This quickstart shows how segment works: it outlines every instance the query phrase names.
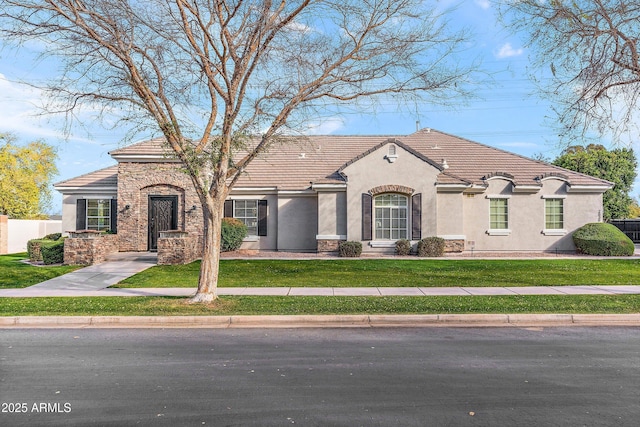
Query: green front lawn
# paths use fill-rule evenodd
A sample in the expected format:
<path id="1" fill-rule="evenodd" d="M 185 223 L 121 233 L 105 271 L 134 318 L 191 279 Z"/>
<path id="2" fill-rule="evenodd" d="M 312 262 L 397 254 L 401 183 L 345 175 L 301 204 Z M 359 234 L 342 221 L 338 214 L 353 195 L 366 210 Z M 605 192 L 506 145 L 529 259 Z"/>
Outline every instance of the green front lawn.
<path id="1" fill-rule="evenodd" d="M 211 304 L 187 304 L 185 298 L 165 297 L 67 297 L 45 298 L 3 298 L 0 307 L 0 316 L 44 316 L 48 315 L 75 316 L 104 316 L 205 315 L 259 315 L 342 314 L 412 314 L 517 313 L 601 313 L 620 314 L 640 312 L 640 295 L 588 295 L 566 296 L 447 296 L 425 297 L 288 297 L 266 296 L 223 297 Z"/>
<path id="2" fill-rule="evenodd" d="M 372 259 L 333 260 L 221 260 L 219 287 L 390 287 L 513 286 L 611 285 L 640 285 L 640 259 L 589 260 L 583 259 L 492 260 Z M 142 272 L 123 281 L 117 287 L 133 288 L 154 287 L 196 287 L 200 263 L 197 261 L 188 265 L 174 266 L 157 266 Z"/>
<path id="3" fill-rule="evenodd" d="M 20 261 L 28 258 L 27 253 L 17 253 L 19 254 L 0 255 L 0 289 L 19 288 L 24 288 L 78 269 L 78 266 L 33 266 Z"/>

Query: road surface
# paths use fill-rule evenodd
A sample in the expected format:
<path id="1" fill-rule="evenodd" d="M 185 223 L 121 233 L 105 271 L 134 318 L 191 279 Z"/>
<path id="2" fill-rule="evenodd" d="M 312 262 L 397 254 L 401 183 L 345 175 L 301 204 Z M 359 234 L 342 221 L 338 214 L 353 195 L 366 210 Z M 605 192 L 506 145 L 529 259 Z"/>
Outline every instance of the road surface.
<path id="1" fill-rule="evenodd" d="M 0 425 L 5 426 L 339 426 L 539 426 L 547 425 L 630 426 L 640 425 L 640 328 L 583 328 L 524 328 L 268 329 L 209 330 L 203 329 L 124 329 L 0 330 Z"/>

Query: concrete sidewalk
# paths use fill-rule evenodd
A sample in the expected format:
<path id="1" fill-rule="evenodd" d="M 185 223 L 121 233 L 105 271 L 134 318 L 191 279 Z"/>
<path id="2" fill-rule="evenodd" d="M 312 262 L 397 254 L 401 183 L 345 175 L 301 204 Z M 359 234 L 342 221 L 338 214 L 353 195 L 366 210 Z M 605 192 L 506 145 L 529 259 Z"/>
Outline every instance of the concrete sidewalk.
<path id="1" fill-rule="evenodd" d="M 518 295 L 617 295 L 640 294 L 640 286 L 632 285 L 628 286 L 561 286 L 539 287 L 435 287 L 431 288 L 403 287 L 314 288 L 292 287 L 270 287 L 256 288 L 250 287 L 218 288 L 218 295 L 223 296 L 376 296 L 479 296 Z M 49 289 L 45 287 L 16 289 L 0 290 L 0 297 L 86 297 L 109 296 L 127 297 L 140 296 L 176 296 L 187 297 L 195 294 L 196 288 L 113 288 L 87 289 L 93 286 L 97 288 L 106 282 L 102 280 L 82 289 L 80 285 L 71 282 L 65 287 L 60 287 Z"/>

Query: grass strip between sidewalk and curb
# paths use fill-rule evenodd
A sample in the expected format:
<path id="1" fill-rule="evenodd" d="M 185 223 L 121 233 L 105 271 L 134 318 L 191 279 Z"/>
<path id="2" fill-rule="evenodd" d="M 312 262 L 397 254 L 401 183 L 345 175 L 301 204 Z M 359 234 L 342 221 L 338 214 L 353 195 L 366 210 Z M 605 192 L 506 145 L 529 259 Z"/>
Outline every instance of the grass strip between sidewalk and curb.
<path id="1" fill-rule="evenodd" d="M 530 313 L 594 313 L 621 314 L 640 313 L 640 295 L 537 295 L 533 296 L 445 296 L 423 297 L 308 297 L 250 296 L 221 297 L 211 304 L 188 304 L 186 298 L 170 297 L 64 297 L 42 298 L 3 298 L 0 307 L 0 316 L 155 316 L 252 315 L 391 314 L 463 314 L 486 313 L 507 314 Z"/>
<path id="2" fill-rule="evenodd" d="M 635 285 L 640 283 L 640 259 L 547 259 L 525 260 L 411 259 L 295 260 L 255 260 L 220 260 L 219 287 L 404 287 L 448 287 L 453 286 L 474 287 L 549 286 L 580 285 Z M 197 287 L 200 263 L 197 261 L 187 265 L 169 266 L 155 266 L 124 280 L 114 287 L 124 288 Z"/>

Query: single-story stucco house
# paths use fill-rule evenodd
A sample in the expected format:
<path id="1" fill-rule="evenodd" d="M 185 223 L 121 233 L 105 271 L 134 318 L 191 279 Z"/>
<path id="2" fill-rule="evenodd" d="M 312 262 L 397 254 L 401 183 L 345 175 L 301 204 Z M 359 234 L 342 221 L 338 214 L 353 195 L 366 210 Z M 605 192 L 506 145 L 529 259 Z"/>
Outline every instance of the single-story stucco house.
<path id="1" fill-rule="evenodd" d="M 431 235 L 446 239 L 449 251 L 574 251 L 571 233 L 585 223 L 602 221 L 602 194 L 612 187 L 612 183 L 434 130 L 424 129 L 406 136 L 327 136 L 289 137 L 289 142 L 277 145 L 252 163 L 233 189 L 225 206 L 225 215 L 238 218 L 247 225 L 249 234 L 242 249 L 277 251 L 332 251 L 343 240 L 361 241 L 365 252 L 391 252 L 397 239 L 408 239 L 414 242 Z M 63 230 L 116 230 L 119 251 L 144 251 L 157 249 L 159 230 L 182 230 L 192 235 L 202 234 L 201 208 L 191 182 L 160 139 L 153 139 L 109 152 L 118 165 L 54 184 L 63 195 Z"/>

